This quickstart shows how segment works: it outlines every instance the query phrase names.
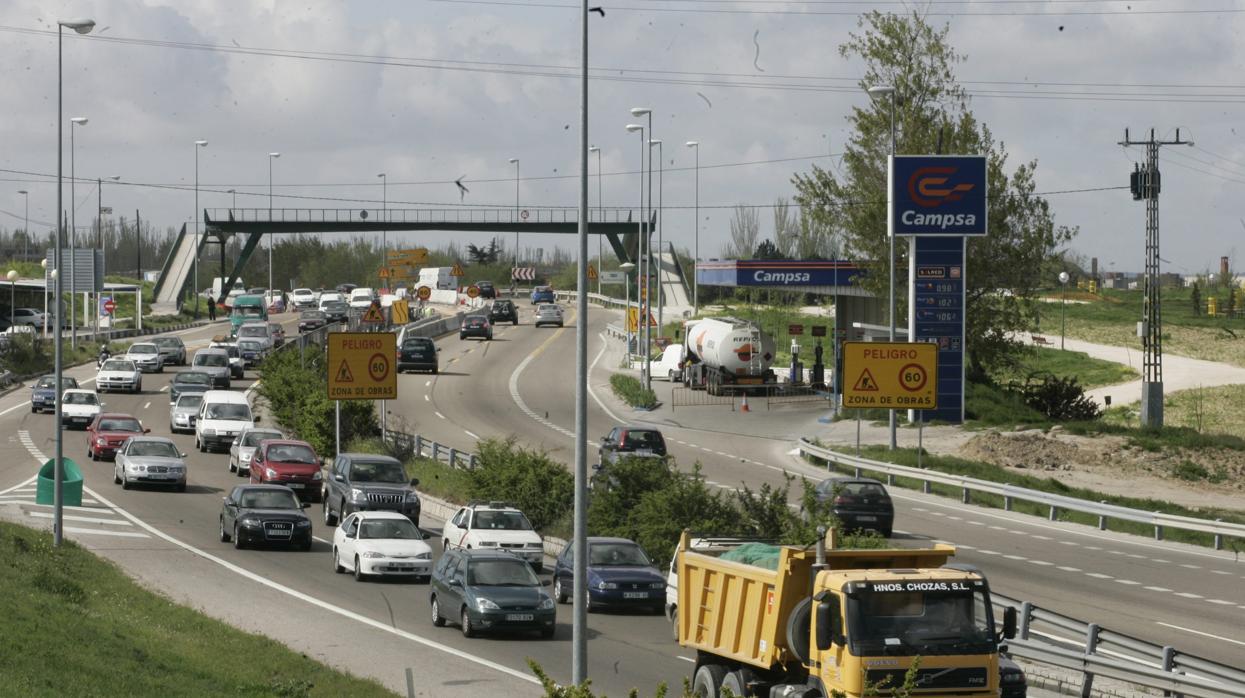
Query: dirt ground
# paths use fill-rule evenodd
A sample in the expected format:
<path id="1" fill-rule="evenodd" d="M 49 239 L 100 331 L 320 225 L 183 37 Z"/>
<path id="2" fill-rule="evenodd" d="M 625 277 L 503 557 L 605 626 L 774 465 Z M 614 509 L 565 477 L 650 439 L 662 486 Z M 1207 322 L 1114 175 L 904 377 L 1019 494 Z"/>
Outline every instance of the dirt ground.
<path id="1" fill-rule="evenodd" d="M 1084 487 L 1107 493 L 1169 501 L 1194 508 L 1211 507 L 1245 511 L 1245 453 L 1228 449 L 1169 449 L 1162 452 L 1154 452 L 1131 446 L 1124 437 L 1100 435 L 1091 438 L 1067 434 L 1057 427 L 1046 433 L 1036 430 L 1009 433 L 981 432 L 947 454 L 991 463 L 1039 477 L 1051 477 L 1071 486 Z M 1199 467 L 1210 477 L 1197 477 Z M 1177 471 L 1196 479 L 1186 479 L 1176 475 Z"/>

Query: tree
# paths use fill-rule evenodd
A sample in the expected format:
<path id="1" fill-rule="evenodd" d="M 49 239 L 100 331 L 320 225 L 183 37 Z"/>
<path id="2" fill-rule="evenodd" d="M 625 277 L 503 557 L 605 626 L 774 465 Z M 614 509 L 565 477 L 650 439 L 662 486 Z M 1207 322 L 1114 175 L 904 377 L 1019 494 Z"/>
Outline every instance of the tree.
<path id="1" fill-rule="evenodd" d="M 785 257 L 774 243 L 769 239 L 765 239 L 757 246 L 752 256 L 753 259 L 781 259 Z"/>
<path id="2" fill-rule="evenodd" d="M 1200 284 L 1196 281 L 1195 281 L 1192 288 L 1191 296 L 1194 315 L 1197 316 L 1201 314 L 1202 300 L 1200 288 Z"/>
<path id="3" fill-rule="evenodd" d="M 852 34 L 839 53 L 864 62 L 862 85 L 894 85 L 896 152 L 982 154 L 987 157 L 989 197 L 989 235 L 968 241 L 965 330 L 971 370 L 979 375 L 1022 350 L 1013 333 L 1034 328 L 1037 317 L 1036 291 L 1043 283 L 1041 270 L 1056 248 L 1074 237 L 1075 230 L 1056 226 L 1048 201 L 1035 194 L 1035 161 L 1021 164 L 1009 172 L 1004 144 L 995 141 L 989 127 L 977 121 L 968 107 L 969 96 L 956 81 L 953 67 L 964 59 L 947 43 L 948 27 L 934 28 L 921 14 L 897 15 L 872 11 L 860 19 L 861 32 Z M 879 296 L 886 295 L 888 246 L 886 231 L 886 164 L 890 149 L 891 127 L 889 98 L 881 98 L 854 110 L 847 120 L 852 129 L 838 173 L 815 166 L 811 172 L 794 176 L 797 204 L 827 228 L 841 232 L 844 252 L 869 270 L 857 283 Z M 907 278 L 905 244 L 897 247 L 897 278 Z M 901 305 L 906 294 L 899 292 Z"/>
<path id="4" fill-rule="evenodd" d="M 782 197 L 777 197 L 773 211 L 773 224 L 774 228 L 773 239 L 779 256 L 775 258 L 791 258 L 795 252 L 799 233 L 796 220 L 791 214 L 788 201 Z"/>
<path id="5" fill-rule="evenodd" d="M 742 205 L 737 205 L 730 221 L 730 239 L 727 256 L 731 256 L 746 259 L 756 247 L 759 234 L 759 218 L 755 208 Z"/>

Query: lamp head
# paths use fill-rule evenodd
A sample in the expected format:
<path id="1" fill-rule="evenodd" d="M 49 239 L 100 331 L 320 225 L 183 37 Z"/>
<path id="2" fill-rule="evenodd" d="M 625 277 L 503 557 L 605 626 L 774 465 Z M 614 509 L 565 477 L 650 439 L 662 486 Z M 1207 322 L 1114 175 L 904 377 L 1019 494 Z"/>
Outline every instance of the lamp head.
<path id="1" fill-rule="evenodd" d="M 278 158 L 282 155 L 281 154 L 280 152 L 271 152 L 267 155 L 271 158 Z"/>
<path id="2" fill-rule="evenodd" d="M 40 261 L 40 263 L 42 268 L 46 270 L 48 265 L 47 263 L 47 259 L 46 258 Z"/>
<path id="3" fill-rule="evenodd" d="M 866 90 L 871 96 L 892 95 L 895 91 L 895 87 L 890 85 L 877 85 L 867 87 Z"/>
<path id="4" fill-rule="evenodd" d="M 15 270 L 9 270 L 6 275 L 6 277 L 11 283 L 16 281 L 19 277 L 19 273 Z"/>
<path id="5" fill-rule="evenodd" d="M 226 193 L 235 194 L 236 194 L 236 190 L 234 189 L 228 189 Z"/>
<path id="6" fill-rule="evenodd" d="M 511 164 L 516 164 L 520 162 L 519 158 L 509 158 L 508 161 Z"/>
<path id="7" fill-rule="evenodd" d="M 19 190 L 17 193 L 24 195 L 28 195 L 28 191 L 26 190 Z"/>
<path id="8" fill-rule="evenodd" d="M 79 125 L 86 125 L 88 122 L 88 118 L 84 117 L 72 117 L 70 120 L 72 124 Z"/>
<path id="9" fill-rule="evenodd" d="M 630 262 L 626 262 L 619 265 L 620 270 L 626 272 L 630 271 L 635 268 L 635 264 Z"/>
<path id="10" fill-rule="evenodd" d="M 694 147 L 698 147 L 699 144 L 698 141 L 686 141 L 685 146 L 690 148 Z"/>
<path id="11" fill-rule="evenodd" d="M 651 108 L 644 108 L 636 107 L 638 108 L 633 108 L 629 111 L 632 115 L 637 117 L 651 114 L 652 110 Z"/>
<path id="12" fill-rule="evenodd" d="M 642 131 L 644 127 L 638 124 L 629 124 L 625 126 L 627 131 L 631 132 Z"/>
<path id="13" fill-rule="evenodd" d="M 590 146 L 589 148 L 589 152 L 600 152 L 600 148 L 595 146 Z"/>
<path id="14" fill-rule="evenodd" d="M 1070 280 L 1070 275 L 1065 271 L 1061 271 L 1058 277 L 1061 283 L 1065 284 Z"/>
<path id="15" fill-rule="evenodd" d="M 122 177 L 118 175 L 112 175 L 114 176 L 110 176 L 107 178 L 113 181 L 119 181 Z"/>
<path id="16" fill-rule="evenodd" d="M 199 147 L 203 147 L 208 145 L 208 141 L 206 140 L 201 139 L 194 141 L 194 144 Z"/>
<path id="17" fill-rule="evenodd" d="M 663 140 L 659 139 L 648 139 L 650 140 L 648 142 L 650 146 L 657 145 L 661 145 Z"/>
<path id="18" fill-rule="evenodd" d="M 377 178 L 386 179 L 386 173 L 381 172 L 383 173 L 378 173 L 376 176 Z"/>
<path id="19" fill-rule="evenodd" d="M 79 19 L 59 20 L 58 25 L 62 27 L 68 27 L 80 34 L 87 34 L 91 32 L 95 26 L 94 20 L 82 18 Z"/>

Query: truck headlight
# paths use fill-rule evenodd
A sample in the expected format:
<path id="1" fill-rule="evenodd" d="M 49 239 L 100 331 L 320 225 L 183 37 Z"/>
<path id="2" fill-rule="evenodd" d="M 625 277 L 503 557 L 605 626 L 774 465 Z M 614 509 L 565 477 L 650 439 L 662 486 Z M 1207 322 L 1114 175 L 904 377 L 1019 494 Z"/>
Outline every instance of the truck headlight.
<path id="1" fill-rule="evenodd" d="M 477 601 L 477 607 L 479 611 L 494 610 L 499 610 L 499 606 L 491 600 L 486 598 L 479 598 Z"/>
<path id="2" fill-rule="evenodd" d="M 1005 673 L 1002 673 L 1000 677 L 1001 683 L 1006 684 L 1021 684 L 1025 682 L 1025 677 L 1023 673 L 1017 672 L 1009 672 Z"/>

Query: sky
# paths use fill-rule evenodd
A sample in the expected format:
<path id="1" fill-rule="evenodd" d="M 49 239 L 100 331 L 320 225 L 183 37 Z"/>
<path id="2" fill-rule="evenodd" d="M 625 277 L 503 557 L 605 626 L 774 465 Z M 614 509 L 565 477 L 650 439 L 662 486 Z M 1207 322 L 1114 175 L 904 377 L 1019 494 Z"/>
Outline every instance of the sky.
<path id="1" fill-rule="evenodd" d="M 72 128 L 77 225 L 87 226 L 97 207 L 96 177 L 104 179 L 103 204 L 130 218 L 135 210 L 161 227 L 178 226 L 195 216 L 195 156 L 198 149 L 199 209 L 231 206 L 235 188 L 238 207 L 267 208 L 271 168 L 275 208 L 361 208 L 514 206 L 517 158 L 522 208 L 577 206 L 580 23 L 574 0 L 305 0 L 301 2 L 241 0 L 60 2 L 9 0 L 0 5 L 0 55 L 6 79 L 0 102 L 0 227 L 21 227 L 27 190 L 32 231 L 44 231 L 54 218 L 56 157 L 56 20 L 86 16 L 98 22 L 91 36 L 64 35 L 65 175 L 70 176 L 70 117 L 88 117 L 87 125 Z M 1144 205 L 1131 199 L 1127 177 L 1145 148 L 1119 146 L 1127 127 L 1133 137 L 1189 138 L 1195 145 L 1162 147 L 1161 235 L 1164 270 L 1189 274 L 1218 269 L 1220 255 L 1236 260 L 1245 218 L 1245 79 L 1241 71 L 1245 5 L 1225 0 L 937 0 L 921 6 L 966 59 L 955 69 L 976 114 L 1006 146 L 1012 165 L 1036 159 L 1038 192 L 1047 192 L 1057 223 L 1081 229 L 1070 247 L 1110 272 L 1142 269 Z M 837 51 L 868 10 L 903 12 L 918 6 L 895 1 L 665 0 L 602 0 L 605 16 L 591 15 L 589 140 L 602 151 L 590 159 L 590 203 L 612 208 L 639 205 L 641 136 L 625 131 L 632 107 L 652 107 L 652 136 L 663 141 L 653 198 L 664 206 L 664 238 L 689 251 L 696 245 L 696 154 L 684 142 L 699 141 L 700 257 L 719 257 L 725 248 L 732 205 L 766 206 L 793 194 L 791 176 L 817 165 L 834 168 L 848 134 L 846 117 L 870 98 L 858 86 L 863 67 Z M 397 244 L 487 243 L 488 235 L 409 234 Z M 523 245 L 573 245 L 569 236 L 531 236 Z M 771 210 L 761 208 L 761 236 L 772 232 Z"/>

